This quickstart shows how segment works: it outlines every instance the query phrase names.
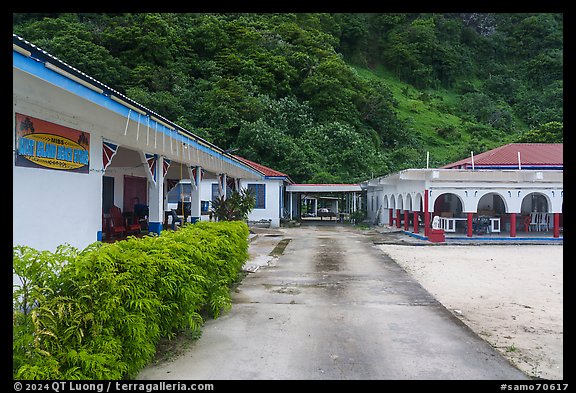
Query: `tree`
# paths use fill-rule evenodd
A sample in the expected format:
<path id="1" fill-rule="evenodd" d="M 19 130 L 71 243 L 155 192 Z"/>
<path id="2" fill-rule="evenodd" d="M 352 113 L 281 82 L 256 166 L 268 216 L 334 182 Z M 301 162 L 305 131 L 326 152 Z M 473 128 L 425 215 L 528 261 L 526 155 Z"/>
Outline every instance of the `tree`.
<path id="1" fill-rule="evenodd" d="M 528 143 L 563 143 L 563 123 L 559 122 L 550 122 L 548 123 L 542 124 L 539 128 L 533 129 L 523 134 L 518 138 L 517 142 Z"/>

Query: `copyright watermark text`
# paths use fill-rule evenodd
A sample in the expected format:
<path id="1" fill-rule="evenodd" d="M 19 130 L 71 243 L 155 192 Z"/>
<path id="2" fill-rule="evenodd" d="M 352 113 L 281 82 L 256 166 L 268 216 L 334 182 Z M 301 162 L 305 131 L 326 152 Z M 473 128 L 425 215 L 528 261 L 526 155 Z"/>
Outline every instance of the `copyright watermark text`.
<path id="1" fill-rule="evenodd" d="M 149 393 L 157 391 L 214 391 L 214 384 L 209 384 L 186 382 L 150 382 L 146 383 L 118 381 L 96 382 L 67 381 L 39 382 L 19 381 L 13 383 L 14 391 L 33 392 L 91 392 L 104 393 L 120 391 L 121 392 L 144 392 Z"/>
<path id="2" fill-rule="evenodd" d="M 504 383 L 500 385 L 501 391 L 563 391 L 568 389 L 568 383 L 543 383 L 521 384 L 508 384 Z"/>

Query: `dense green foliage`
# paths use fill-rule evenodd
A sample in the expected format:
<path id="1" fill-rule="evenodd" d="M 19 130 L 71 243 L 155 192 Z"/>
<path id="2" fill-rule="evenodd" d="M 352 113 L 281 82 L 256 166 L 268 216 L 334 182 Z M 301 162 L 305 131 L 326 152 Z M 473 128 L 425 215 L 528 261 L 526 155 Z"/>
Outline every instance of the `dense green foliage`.
<path id="1" fill-rule="evenodd" d="M 253 193 L 252 193 L 245 188 L 243 188 L 238 191 L 234 190 L 231 194 L 226 196 L 225 199 L 223 195 L 215 198 L 211 205 L 210 216 L 211 220 L 213 218 L 217 221 L 235 221 L 237 220 L 246 221 L 250 212 L 254 209 L 256 203 L 256 199 Z"/>
<path id="2" fill-rule="evenodd" d="M 163 231 L 160 236 L 133 237 L 110 244 L 95 243 L 81 251 L 68 246 L 61 246 L 53 253 L 46 251 L 40 252 L 25 246 L 14 246 L 13 274 L 23 282 L 13 290 L 13 378 L 18 379 L 84 380 L 131 378 L 154 357 L 159 338 L 171 338 L 182 329 L 201 329 L 204 315 L 218 316 L 231 307 L 230 286 L 238 280 L 241 269 L 248 257 L 248 226 L 241 221 L 229 222 L 187 224 L 177 231 Z"/>
<path id="3" fill-rule="evenodd" d="M 223 148 L 238 147 L 238 154 L 288 174 L 297 182 L 352 182 L 410 167 L 424 167 L 428 150 L 432 166 L 441 165 L 502 144 L 517 141 L 562 142 L 562 133 L 548 133 L 550 127 L 563 129 L 563 14 L 490 14 L 377 14 L 140 14 L 13 14 L 13 31 L 61 59 Z"/>

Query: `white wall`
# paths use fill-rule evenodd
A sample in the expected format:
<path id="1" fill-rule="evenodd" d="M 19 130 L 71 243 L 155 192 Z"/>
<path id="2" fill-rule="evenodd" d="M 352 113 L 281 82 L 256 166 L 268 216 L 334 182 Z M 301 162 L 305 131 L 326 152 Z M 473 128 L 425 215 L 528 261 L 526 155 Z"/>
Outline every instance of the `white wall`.
<path id="1" fill-rule="evenodd" d="M 271 227 L 280 227 L 280 210 L 281 186 L 283 182 L 280 180 L 247 181 L 241 180 L 240 185 L 241 188 L 247 188 L 249 184 L 265 184 L 266 188 L 265 209 L 253 209 L 249 215 L 248 221 L 271 220 Z"/>
<path id="2" fill-rule="evenodd" d="M 57 246 L 64 243 L 62 239 L 72 246 L 82 249 L 97 240 L 97 234 L 102 222 L 102 174 L 94 170 L 87 173 L 74 173 L 48 169 L 27 168 L 13 165 L 13 245 L 26 245 L 39 250 L 55 251 Z M 92 131 L 90 135 L 90 169 L 102 154 L 101 139 Z M 51 121 L 51 114 L 34 113 L 33 117 L 39 117 Z"/>
<path id="3" fill-rule="evenodd" d="M 266 184 L 266 190 L 265 209 L 253 209 L 250 213 L 248 219 L 250 221 L 271 220 L 271 227 L 280 227 L 280 201 L 281 185 L 284 183 L 280 180 L 264 180 L 260 181 L 246 180 L 240 180 L 240 188 L 247 188 L 249 184 Z M 216 179 L 203 179 L 201 189 L 201 200 L 211 200 L 212 194 L 212 184 L 217 184 Z M 208 217 L 203 218 L 205 221 Z"/>

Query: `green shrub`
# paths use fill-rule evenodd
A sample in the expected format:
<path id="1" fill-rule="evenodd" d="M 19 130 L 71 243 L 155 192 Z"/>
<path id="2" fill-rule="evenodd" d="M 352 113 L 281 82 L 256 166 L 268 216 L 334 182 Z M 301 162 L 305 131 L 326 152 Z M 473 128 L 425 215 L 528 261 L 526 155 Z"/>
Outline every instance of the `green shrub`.
<path id="1" fill-rule="evenodd" d="M 40 252 L 25 246 L 14 246 L 13 272 L 22 282 L 13 290 L 13 375 L 15 379 L 119 379 L 132 377 L 153 358 L 160 338 L 171 338 L 182 329 L 199 330 L 203 324 L 202 312 L 208 312 L 215 318 L 231 308 L 230 287 L 239 277 L 242 266 L 248 258 L 248 228 L 244 221 L 187 224 L 177 231 L 165 231 L 159 236 L 135 237 L 109 244 L 97 242 L 80 251 L 68 246 L 61 246 L 53 253 L 45 251 Z"/>

